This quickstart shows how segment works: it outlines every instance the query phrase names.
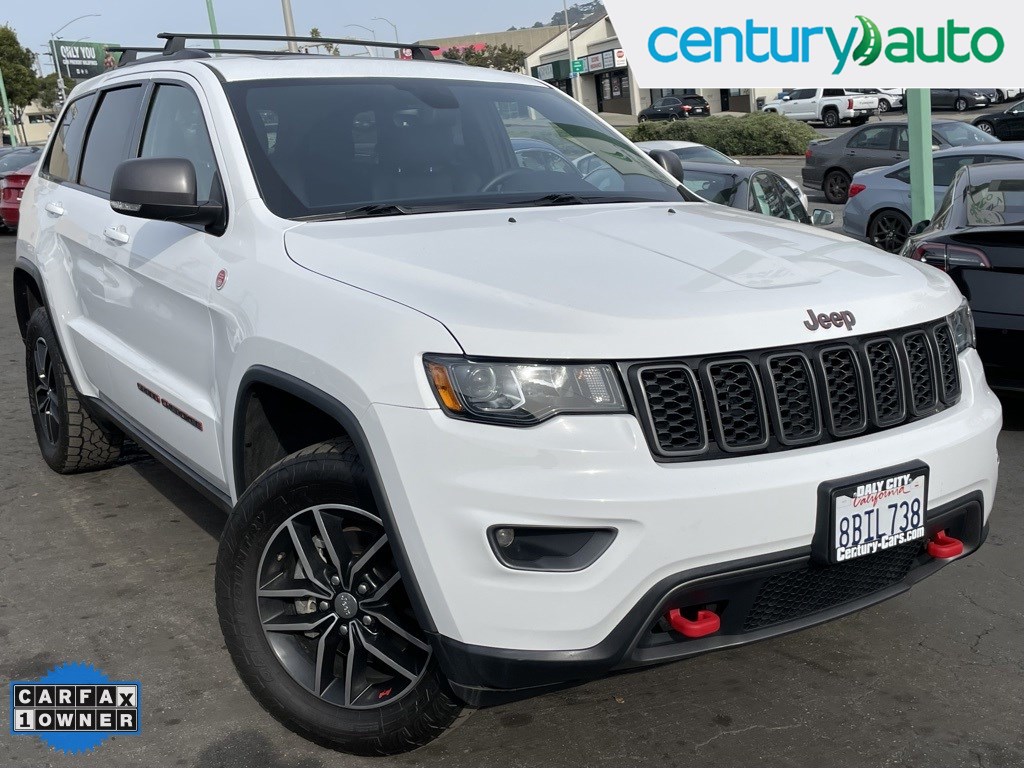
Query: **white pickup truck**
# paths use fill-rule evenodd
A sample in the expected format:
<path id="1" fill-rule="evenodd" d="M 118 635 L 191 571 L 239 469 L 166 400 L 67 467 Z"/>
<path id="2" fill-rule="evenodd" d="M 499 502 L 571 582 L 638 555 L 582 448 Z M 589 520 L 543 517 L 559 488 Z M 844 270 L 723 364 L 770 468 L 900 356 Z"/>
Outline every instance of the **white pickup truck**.
<path id="1" fill-rule="evenodd" d="M 879 101 L 877 97 L 848 91 L 840 88 L 826 89 L 797 89 L 784 96 L 765 105 L 762 111 L 778 113 L 790 118 L 807 122 L 816 121 L 821 122 L 828 128 L 838 127 L 843 121 L 849 121 L 853 126 L 865 123 L 870 117 L 878 114 Z"/>

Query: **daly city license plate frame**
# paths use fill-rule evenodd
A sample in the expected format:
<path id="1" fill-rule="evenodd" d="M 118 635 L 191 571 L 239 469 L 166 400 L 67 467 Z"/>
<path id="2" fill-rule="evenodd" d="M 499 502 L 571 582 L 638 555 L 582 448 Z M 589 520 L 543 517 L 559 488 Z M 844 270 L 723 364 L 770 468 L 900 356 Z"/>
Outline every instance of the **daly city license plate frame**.
<path id="1" fill-rule="evenodd" d="M 858 487 L 876 482 L 881 482 L 904 475 L 910 475 L 912 480 L 924 476 L 924 506 L 920 528 L 926 531 L 929 520 L 928 491 L 930 487 L 930 467 L 922 461 L 913 461 L 904 464 L 825 482 L 819 485 L 817 517 L 815 532 L 812 542 L 812 560 L 822 564 L 835 564 L 840 562 L 836 556 L 835 526 L 836 512 L 836 501 L 839 496 L 853 496 Z M 854 557 L 844 561 L 849 562 L 860 558 Z M 926 536 L 920 539 L 922 544 L 926 541 Z"/>

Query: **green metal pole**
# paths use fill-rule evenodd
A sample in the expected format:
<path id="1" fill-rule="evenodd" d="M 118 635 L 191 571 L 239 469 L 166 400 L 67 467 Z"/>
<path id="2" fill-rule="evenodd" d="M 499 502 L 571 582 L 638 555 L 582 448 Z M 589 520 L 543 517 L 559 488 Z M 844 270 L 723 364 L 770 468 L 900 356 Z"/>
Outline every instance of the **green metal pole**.
<path id="1" fill-rule="evenodd" d="M 931 101 L 929 89 L 910 89 L 906 92 L 911 170 L 911 192 L 912 222 L 916 223 L 931 219 L 934 213 L 935 202 L 934 197 L 933 144 L 931 117 Z"/>
<path id="2" fill-rule="evenodd" d="M 219 34 L 218 32 L 214 8 L 213 0 L 206 0 L 211 34 L 215 35 Z M 213 44 L 214 48 L 218 50 L 220 49 L 220 40 L 214 37 Z"/>
<path id="3" fill-rule="evenodd" d="M 4 121 L 7 127 L 11 140 L 11 146 L 18 147 L 18 141 L 5 87 L 2 71 L 0 71 L 0 102 L 2 105 Z"/>

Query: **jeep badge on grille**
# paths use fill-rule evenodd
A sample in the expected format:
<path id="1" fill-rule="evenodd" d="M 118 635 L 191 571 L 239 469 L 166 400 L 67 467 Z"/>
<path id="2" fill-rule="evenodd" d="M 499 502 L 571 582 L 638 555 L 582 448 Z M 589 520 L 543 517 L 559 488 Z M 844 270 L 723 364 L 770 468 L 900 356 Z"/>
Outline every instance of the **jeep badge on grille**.
<path id="1" fill-rule="evenodd" d="M 852 312 L 848 311 L 815 314 L 813 310 L 807 310 L 810 320 L 804 322 L 805 327 L 811 331 L 816 331 L 820 329 L 841 328 L 845 327 L 848 331 L 852 331 L 856 324 L 856 319 Z"/>

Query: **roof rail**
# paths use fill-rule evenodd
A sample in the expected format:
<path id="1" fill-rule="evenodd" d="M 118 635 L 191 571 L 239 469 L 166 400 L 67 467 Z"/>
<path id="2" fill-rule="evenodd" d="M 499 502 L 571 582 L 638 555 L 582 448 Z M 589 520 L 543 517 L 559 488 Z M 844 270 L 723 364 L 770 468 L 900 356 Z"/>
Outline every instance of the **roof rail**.
<path id="1" fill-rule="evenodd" d="M 416 43 L 398 43 L 341 38 L 305 37 L 274 35 L 253 35 L 194 33 L 174 33 L 165 32 L 158 34 L 158 38 L 167 41 L 163 49 L 164 54 L 171 54 L 184 49 L 188 40 L 247 41 L 272 42 L 289 42 L 315 44 L 352 45 L 376 48 L 386 48 L 398 50 L 409 49 L 413 59 L 432 61 L 436 59 L 433 54 L 440 47 Z M 262 51 L 250 51 L 254 53 L 269 54 L 282 52 Z"/>

